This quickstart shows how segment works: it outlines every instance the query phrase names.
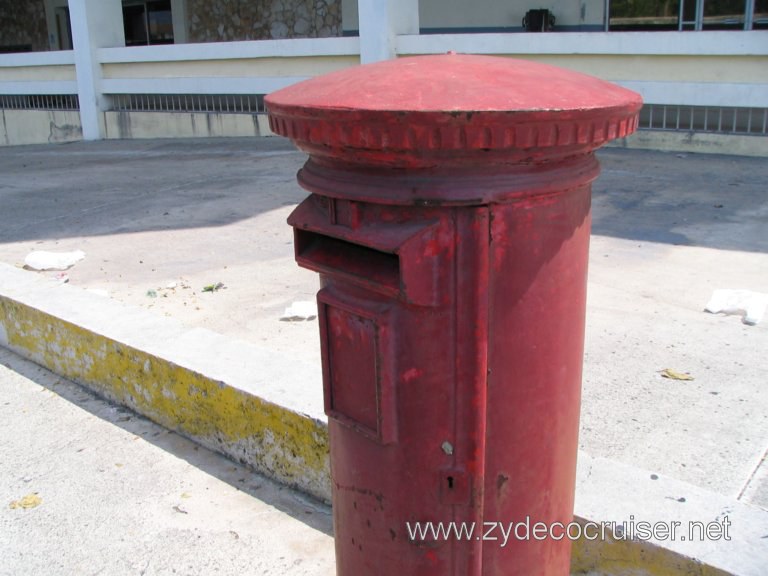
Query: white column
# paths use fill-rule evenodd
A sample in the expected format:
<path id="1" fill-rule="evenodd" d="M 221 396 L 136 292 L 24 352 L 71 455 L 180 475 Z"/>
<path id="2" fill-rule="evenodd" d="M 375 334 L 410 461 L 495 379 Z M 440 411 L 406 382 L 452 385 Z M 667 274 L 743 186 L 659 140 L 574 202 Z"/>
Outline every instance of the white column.
<path id="1" fill-rule="evenodd" d="M 172 26 L 173 26 L 174 44 L 180 44 L 187 43 L 188 34 L 187 19 L 186 0 L 171 0 Z"/>
<path id="2" fill-rule="evenodd" d="M 106 109 L 106 98 L 101 92 L 101 66 L 97 57 L 97 49 L 105 47 L 117 47 L 125 45 L 121 0 L 69 0 L 69 7 L 71 22 L 80 108 L 80 114 L 84 140 L 94 140 L 103 138 L 103 123 L 101 119 L 101 112 Z"/>
<path id="3" fill-rule="evenodd" d="M 359 29 L 361 56 L 361 63 L 375 62 L 396 57 L 396 36 L 400 34 L 419 34 L 419 4 L 417 0 L 358 0 Z"/>

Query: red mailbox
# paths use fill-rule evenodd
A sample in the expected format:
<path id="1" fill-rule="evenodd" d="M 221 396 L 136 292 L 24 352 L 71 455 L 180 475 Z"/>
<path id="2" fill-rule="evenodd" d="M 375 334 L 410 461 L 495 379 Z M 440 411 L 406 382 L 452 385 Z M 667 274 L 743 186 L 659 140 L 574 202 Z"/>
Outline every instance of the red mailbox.
<path id="1" fill-rule="evenodd" d="M 571 543 L 560 528 L 572 521 L 582 365 L 591 186 L 600 169 L 592 152 L 605 142 L 634 132 L 641 100 L 637 94 L 598 79 L 546 65 L 504 58 L 448 54 L 407 58 L 356 67 L 309 80 L 271 94 L 266 100 L 272 131 L 291 139 L 311 156 L 297 178 L 311 194 L 291 215 L 298 264 L 320 273 L 319 312 L 326 408 L 329 424 L 337 573 L 341 576 L 497 576 L 568 575 Z"/>

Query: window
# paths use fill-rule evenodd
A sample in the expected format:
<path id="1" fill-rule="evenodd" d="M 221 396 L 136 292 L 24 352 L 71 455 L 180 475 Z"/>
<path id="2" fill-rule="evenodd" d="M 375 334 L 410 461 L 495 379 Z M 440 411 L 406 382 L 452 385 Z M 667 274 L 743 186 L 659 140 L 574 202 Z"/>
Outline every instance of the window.
<path id="1" fill-rule="evenodd" d="M 678 30 L 679 0 L 611 0 L 609 8 L 609 30 L 620 31 L 642 30 L 646 31 L 661 30 Z"/>
<path id="2" fill-rule="evenodd" d="M 609 0 L 609 8 L 608 29 L 614 31 L 702 30 L 747 30 L 768 28 L 768 0 Z"/>
<path id="3" fill-rule="evenodd" d="M 163 44 L 172 44 L 174 41 L 171 6 L 170 0 L 123 0 L 123 15 L 126 46 L 133 46 Z"/>
<path id="4" fill-rule="evenodd" d="M 701 20 L 701 29 L 710 30 L 740 30 L 744 29 L 746 4 L 744 0 L 707 0 L 703 5 L 703 14 Z"/>
<path id="5" fill-rule="evenodd" d="M 752 29 L 761 29 L 765 30 L 768 29 L 768 0 L 754 0 L 754 8 L 752 22 Z"/>

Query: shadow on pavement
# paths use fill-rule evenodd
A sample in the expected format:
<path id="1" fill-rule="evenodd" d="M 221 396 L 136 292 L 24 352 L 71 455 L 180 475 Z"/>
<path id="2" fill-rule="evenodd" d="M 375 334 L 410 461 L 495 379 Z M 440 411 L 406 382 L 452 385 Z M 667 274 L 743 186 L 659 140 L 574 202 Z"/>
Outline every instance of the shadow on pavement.
<path id="1" fill-rule="evenodd" d="M 0 149 L 0 206 L 0 243 L 195 228 L 217 241 L 213 229 L 300 201 L 307 195 L 295 182 L 295 174 L 306 158 L 283 138 L 148 140 L 85 142 L 66 145 L 8 147 Z M 718 155 L 686 154 L 607 148 L 598 152 L 603 172 L 594 185 L 594 233 L 626 239 L 732 250 L 768 252 L 768 235 L 764 231 L 768 218 L 768 163 L 765 159 Z"/>
<path id="2" fill-rule="evenodd" d="M 100 397 L 88 389 L 51 373 L 46 369 L 30 362 L 11 352 L 3 360 L 3 364 L 17 373 L 54 393 L 77 407 L 122 429 L 185 461 L 189 464 L 249 495 L 269 505 L 312 528 L 328 535 L 332 535 L 331 509 L 311 497 L 276 483 L 261 475 L 152 422 L 144 417 L 128 409 Z"/>
<path id="3" fill-rule="evenodd" d="M 295 183 L 295 174 L 305 159 L 286 140 L 275 138 L 259 139 L 83 142 L 66 145 L 8 147 L 0 149 L 0 206 L 0 243 L 110 234 L 125 234 L 157 230 L 218 227 L 287 205 L 299 203 L 306 195 Z"/>
<path id="4" fill-rule="evenodd" d="M 593 186 L 593 234 L 666 244 L 768 253 L 768 162 L 761 158 L 697 154 L 688 154 L 608 148 L 597 152 L 603 171 Z"/>

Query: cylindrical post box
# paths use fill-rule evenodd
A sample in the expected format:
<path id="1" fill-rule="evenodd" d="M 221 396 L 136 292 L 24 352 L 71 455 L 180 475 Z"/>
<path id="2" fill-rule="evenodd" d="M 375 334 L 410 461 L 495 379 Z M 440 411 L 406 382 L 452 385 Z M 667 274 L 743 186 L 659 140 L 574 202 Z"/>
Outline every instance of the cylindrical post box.
<path id="1" fill-rule="evenodd" d="M 631 91 L 591 77 L 547 65 L 504 58 L 449 54 L 398 59 L 352 68 L 302 82 L 266 97 L 272 131 L 289 138 L 310 156 L 297 179 L 312 194 L 291 214 L 297 263 L 320 273 L 319 318 L 326 413 L 329 418 L 334 523 L 338 576 L 497 576 L 568 575 L 571 543 L 562 528 L 572 521 L 583 349 L 591 184 L 599 170 L 593 151 L 605 142 L 634 132 L 642 99 Z"/>

